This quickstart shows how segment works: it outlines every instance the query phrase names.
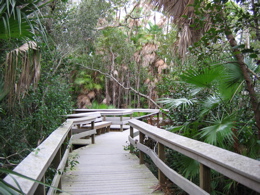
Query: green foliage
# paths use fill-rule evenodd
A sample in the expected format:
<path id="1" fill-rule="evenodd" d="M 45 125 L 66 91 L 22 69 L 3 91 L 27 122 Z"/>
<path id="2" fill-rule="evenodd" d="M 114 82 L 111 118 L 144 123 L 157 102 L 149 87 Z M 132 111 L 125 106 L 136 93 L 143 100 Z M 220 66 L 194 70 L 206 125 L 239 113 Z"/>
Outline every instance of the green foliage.
<path id="1" fill-rule="evenodd" d="M 92 105 L 90 109 L 114 109 L 115 107 L 111 105 L 103 104 L 97 103 L 99 102 L 94 101 L 93 103 L 92 101 Z"/>
<path id="2" fill-rule="evenodd" d="M 42 1 L 38 0 L 34 0 L 26 2 L 25 1 L 7 0 L 5 1 L 1 1 L 0 6 L 1 7 L 0 12 L 0 39 L 8 39 L 19 38 L 21 39 L 26 38 L 33 39 L 35 34 L 35 29 L 37 29 L 38 33 L 43 33 L 44 31 L 39 19 L 39 13 L 38 15 L 39 10 L 45 6 L 46 6 L 46 3 L 38 4 Z M 39 25 L 38 29 L 37 27 L 37 22 Z M 35 17 L 30 17 L 34 14 Z"/>
<path id="3" fill-rule="evenodd" d="M 212 55 L 210 59 L 205 57 L 203 61 L 198 61 L 198 66 L 185 66 L 180 74 L 174 73 L 171 78 L 165 77 L 164 79 L 168 81 L 165 88 L 161 87 L 160 90 L 170 98 L 165 98 L 160 102 L 170 109 L 170 118 L 173 122 L 172 126 L 167 127 L 167 130 L 195 139 L 209 143 L 240 154 L 248 156 L 255 159 L 259 159 L 259 143 L 257 143 L 257 131 L 251 110 L 248 104 L 249 96 L 241 94 L 244 85 L 243 76 L 236 63 L 219 63 Z M 175 152 L 168 151 L 167 155 L 169 166 L 175 169 L 189 179 L 198 184 L 197 162 Z M 218 194 L 219 190 L 225 187 L 233 192 L 240 187 L 234 187 L 235 183 L 227 179 L 213 181 L 212 188 L 214 189 L 213 193 Z M 250 62 L 246 61 L 251 70 L 259 71 L 254 68 L 256 64 Z M 212 173 L 214 177 L 220 177 L 218 174 Z M 166 89 L 169 85 L 169 90 Z M 185 104 L 185 109 L 182 108 Z M 228 59 L 229 62 L 233 61 Z"/>
<path id="4" fill-rule="evenodd" d="M 102 75 L 97 76 L 99 77 L 92 78 L 92 74 L 91 76 L 90 71 L 86 71 L 82 70 L 75 75 L 75 78 L 74 82 L 76 86 L 78 86 L 75 91 L 88 90 L 86 91 L 96 90 L 98 91 L 102 89 L 102 85 L 100 85 L 105 83 L 103 83 L 104 79 L 104 76 Z"/>
<path id="5" fill-rule="evenodd" d="M 168 109 L 171 109 L 176 108 L 180 106 L 182 106 L 183 109 L 187 108 L 190 104 L 191 106 L 195 100 L 194 99 L 190 100 L 185 98 L 174 99 L 168 98 L 162 98 L 158 100 L 158 103 L 164 104 Z"/>
<path id="6" fill-rule="evenodd" d="M 62 80 L 59 76 L 46 83 L 40 83 L 38 90 L 29 92 L 29 95 L 22 99 L 21 101 L 16 103 L 12 113 L 9 112 L 7 107 L 3 104 L 2 108 L 8 113 L 5 115 L 1 115 L 2 120 L 0 122 L 1 126 L 0 139 L 3 146 L 0 150 L 0 155 L 6 157 L 15 154 L 14 156 L 2 161 L 2 165 L 9 162 L 16 162 L 26 155 L 27 155 L 31 148 L 35 148 L 39 142 L 41 142 L 45 138 L 63 122 L 62 115 L 69 113 L 72 107 L 70 100 L 70 96 L 67 85 L 61 82 Z"/>
<path id="7" fill-rule="evenodd" d="M 235 125 L 234 120 L 235 119 L 234 116 L 230 115 L 226 116 L 217 116 L 216 119 L 214 115 L 213 118 L 212 122 L 211 120 L 212 125 L 210 126 L 208 126 L 202 129 L 201 130 L 200 134 L 202 138 L 206 137 L 205 142 L 215 145 L 221 146 L 222 148 L 226 148 L 226 146 L 230 146 L 234 141 L 234 135 L 232 129 L 234 129 Z"/>

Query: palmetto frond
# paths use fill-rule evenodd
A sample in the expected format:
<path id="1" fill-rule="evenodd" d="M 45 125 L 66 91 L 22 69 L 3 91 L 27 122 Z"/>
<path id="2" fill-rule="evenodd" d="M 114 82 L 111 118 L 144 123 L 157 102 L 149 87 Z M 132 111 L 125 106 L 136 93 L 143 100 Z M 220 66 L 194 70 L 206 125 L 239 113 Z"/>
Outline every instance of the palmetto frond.
<path id="1" fill-rule="evenodd" d="M 209 96 L 204 102 L 203 100 L 202 107 L 203 108 L 200 114 L 200 116 L 204 116 L 206 114 L 211 110 L 218 106 L 222 101 L 220 97 L 214 96 Z"/>
<path id="2" fill-rule="evenodd" d="M 190 99 L 182 98 L 177 99 L 169 98 L 160 98 L 158 102 L 158 103 L 162 103 L 163 104 L 169 109 L 174 108 L 178 108 L 176 107 L 182 106 L 183 110 L 184 109 L 188 106 L 192 105 L 192 104 L 197 101 L 194 99 L 188 100 Z"/>
<path id="3" fill-rule="evenodd" d="M 21 38 L 27 37 L 31 39 L 33 35 L 32 31 L 32 27 L 30 19 L 28 19 L 28 16 L 34 12 L 40 10 L 38 9 L 46 4 L 39 6 L 36 5 L 41 1 L 37 0 L 27 1 L 6 0 L 4 1 L 0 1 L 0 39 Z"/>
<path id="4" fill-rule="evenodd" d="M 201 70 L 197 70 L 194 68 L 192 68 L 188 70 L 180 76 L 183 81 L 192 85 L 197 88 L 210 88 L 213 84 L 213 82 L 217 80 L 222 75 L 222 71 L 220 67 L 207 67 Z"/>
<path id="5" fill-rule="evenodd" d="M 224 115 L 220 117 L 218 116 L 210 122 L 213 123 L 213 124 L 202 129 L 201 130 L 200 134 L 201 138 L 205 139 L 205 142 L 215 145 L 221 146 L 221 147 L 225 148 L 228 144 L 232 144 L 234 140 L 233 141 L 234 135 L 232 129 L 233 128 L 235 127 L 235 119 L 233 115 L 228 115 L 224 116 Z"/>

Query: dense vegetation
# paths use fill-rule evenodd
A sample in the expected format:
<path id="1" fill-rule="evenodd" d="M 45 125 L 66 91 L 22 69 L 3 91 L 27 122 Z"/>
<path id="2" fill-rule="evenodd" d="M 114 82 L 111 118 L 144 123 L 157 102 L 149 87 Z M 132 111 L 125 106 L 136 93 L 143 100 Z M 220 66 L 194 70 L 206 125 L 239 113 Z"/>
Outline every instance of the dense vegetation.
<path id="1" fill-rule="evenodd" d="M 260 148 L 259 63 L 260 31 L 259 26 L 260 4 L 259 0 L 213 1 L 193 0 L 187 4 L 182 1 L 135 1 L 117 0 L 47 1 L 32 0 L 26 1 L 7 0 L 0 3 L 0 120 L 0 167 L 12 168 L 63 122 L 62 115 L 69 113 L 72 108 L 85 108 L 104 104 L 118 108 L 140 107 L 145 108 L 169 108 L 172 125 L 166 126 L 167 130 L 195 139 L 200 140 L 255 159 L 260 159 Z M 169 159 L 167 163 L 196 183 L 198 179 L 197 167 L 199 163 L 168 150 Z M 213 194 L 235 194 L 239 191 L 244 194 L 252 192 L 213 172 Z"/>

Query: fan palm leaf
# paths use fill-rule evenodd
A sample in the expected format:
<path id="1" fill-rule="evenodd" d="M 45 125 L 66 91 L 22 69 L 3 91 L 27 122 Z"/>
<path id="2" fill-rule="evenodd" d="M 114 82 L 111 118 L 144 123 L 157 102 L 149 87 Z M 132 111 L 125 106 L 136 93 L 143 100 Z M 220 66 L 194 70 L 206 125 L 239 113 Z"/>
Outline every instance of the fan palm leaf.
<path id="1" fill-rule="evenodd" d="M 190 84 L 196 88 L 211 88 L 213 84 L 213 82 L 219 79 L 219 78 L 222 74 L 222 69 L 219 67 L 207 67 L 201 70 L 197 70 L 194 68 L 192 68 L 188 70 L 179 77 L 183 80 L 181 81 L 183 81 Z"/>
<path id="2" fill-rule="evenodd" d="M 233 141 L 234 135 L 232 130 L 235 126 L 235 119 L 233 115 L 226 115 L 228 116 L 223 116 L 221 117 L 217 116 L 216 118 L 211 121 L 212 125 L 207 127 L 203 128 L 199 134 L 204 140 L 206 142 L 213 145 L 217 145 L 222 147 L 225 148 L 227 144 L 232 144 L 234 140 Z"/>
<path id="3" fill-rule="evenodd" d="M 190 99 L 184 98 L 175 99 L 171 98 L 160 98 L 158 101 L 158 103 L 164 104 L 168 109 L 176 108 L 182 106 L 183 109 L 187 108 L 187 106 L 193 105 L 194 101 L 195 102 L 197 101 L 194 99 L 188 100 Z"/>
<path id="4" fill-rule="evenodd" d="M 213 109 L 217 107 L 221 102 L 222 101 L 221 98 L 213 95 L 213 96 L 206 97 L 208 98 L 206 100 L 202 102 L 202 110 L 200 114 L 201 118 L 203 116 Z"/>

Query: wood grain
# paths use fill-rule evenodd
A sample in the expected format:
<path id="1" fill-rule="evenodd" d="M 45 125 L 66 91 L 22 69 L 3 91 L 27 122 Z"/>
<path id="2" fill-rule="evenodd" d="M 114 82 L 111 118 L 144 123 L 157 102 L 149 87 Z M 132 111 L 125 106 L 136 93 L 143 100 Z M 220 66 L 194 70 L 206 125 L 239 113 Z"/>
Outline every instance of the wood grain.
<path id="1" fill-rule="evenodd" d="M 124 150 L 124 146 L 128 146 L 126 142 L 129 134 L 129 130 L 122 132 L 112 132 L 105 134 L 96 137 L 96 144 L 90 145 L 76 150 L 72 153 L 79 155 L 79 163 L 74 170 L 67 172 L 62 177 L 62 189 L 66 191 L 70 194 L 102 195 L 103 194 L 137 195 L 154 194 L 164 194 L 161 192 L 155 192 L 153 187 L 157 185 L 158 181 L 155 176 L 151 173 L 145 165 L 139 165 L 139 161 L 136 156 Z"/>

